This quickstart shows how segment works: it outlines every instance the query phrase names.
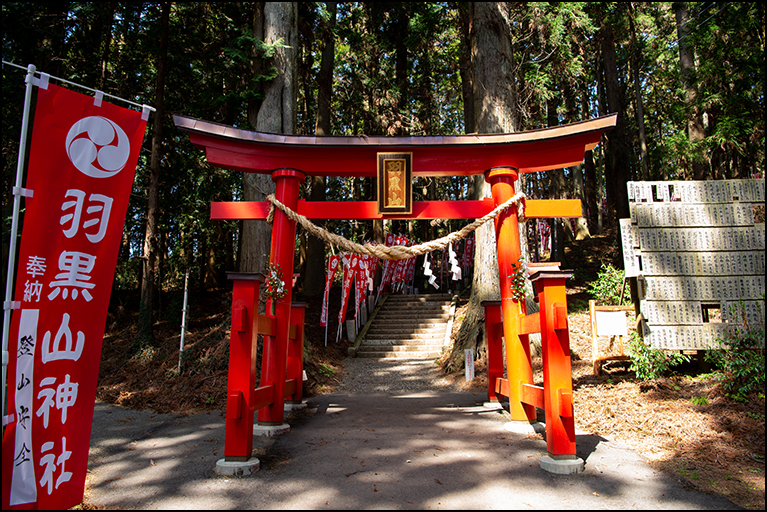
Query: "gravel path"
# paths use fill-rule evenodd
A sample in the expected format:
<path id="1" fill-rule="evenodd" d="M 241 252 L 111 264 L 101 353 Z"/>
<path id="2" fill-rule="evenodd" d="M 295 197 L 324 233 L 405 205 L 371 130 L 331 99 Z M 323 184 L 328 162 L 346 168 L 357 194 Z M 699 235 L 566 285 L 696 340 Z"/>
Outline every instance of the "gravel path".
<path id="1" fill-rule="evenodd" d="M 445 390 L 455 390 L 456 388 L 442 372 L 434 361 L 430 359 L 420 360 L 372 359 L 360 358 L 346 358 L 342 361 L 344 369 L 340 384 L 337 393 L 354 394 L 419 392 Z"/>

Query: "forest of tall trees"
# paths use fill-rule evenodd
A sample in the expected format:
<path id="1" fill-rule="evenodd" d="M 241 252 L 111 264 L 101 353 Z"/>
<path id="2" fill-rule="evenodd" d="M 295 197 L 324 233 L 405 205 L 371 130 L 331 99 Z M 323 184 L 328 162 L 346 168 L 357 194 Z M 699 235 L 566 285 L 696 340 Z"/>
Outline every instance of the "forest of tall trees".
<path id="1" fill-rule="evenodd" d="M 725 179 L 764 176 L 764 119 L 765 25 L 763 5 L 755 2 L 481 3 L 435 2 L 33 2 L 2 3 L 3 60 L 23 66 L 34 63 L 40 71 L 157 108 L 146 134 L 129 207 L 114 286 L 118 289 L 143 289 L 144 297 L 182 286 L 185 272 L 190 270 L 192 286 L 202 289 L 224 285 L 226 270 L 262 270 L 263 261 L 251 261 L 248 255 L 263 254 L 263 249 L 244 249 L 264 236 L 257 226 L 209 220 L 209 202 L 261 197 L 270 184 L 236 172 L 210 167 L 185 134 L 173 127 L 172 114 L 181 114 L 253 130 L 284 133 L 332 135 L 442 135 L 489 131 L 522 131 L 578 121 L 618 112 L 618 123 L 580 167 L 525 177 L 524 185 L 529 197 L 580 197 L 585 207 L 575 236 L 614 232 L 619 218 L 628 217 L 627 180 Z M 24 70 L 2 65 L 2 170 L 3 262 L 7 261 L 8 234 L 24 92 Z M 315 178 L 306 181 L 302 197 L 327 200 L 372 199 L 376 186 L 368 179 Z M 417 178 L 413 184 L 414 199 L 464 199 L 482 194 L 480 182 L 467 178 Z M 305 268 L 306 293 L 321 291 L 322 254 L 329 250 L 298 231 L 297 268 Z M 384 227 L 380 223 L 332 221 L 327 228 L 356 241 L 381 238 Z M 447 233 L 462 223 L 393 223 L 385 229 L 408 233 L 421 242 Z M 557 250 L 561 250 L 566 226 L 555 222 Z M 492 108 L 502 113 L 499 123 L 487 121 Z M 481 37 L 496 38 L 489 47 Z"/>

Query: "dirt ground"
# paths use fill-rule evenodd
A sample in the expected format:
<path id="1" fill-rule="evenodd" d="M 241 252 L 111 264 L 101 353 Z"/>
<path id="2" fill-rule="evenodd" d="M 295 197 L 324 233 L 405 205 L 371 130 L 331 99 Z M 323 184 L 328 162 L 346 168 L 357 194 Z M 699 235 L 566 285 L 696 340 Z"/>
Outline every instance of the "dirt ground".
<path id="1" fill-rule="evenodd" d="M 675 375 L 653 381 L 639 382 L 625 363 L 609 363 L 598 378 L 592 374 L 590 326 L 585 282 L 575 280 L 568 288 L 568 304 L 577 428 L 614 439 L 645 456 L 651 464 L 685 478 L 695 487 L 721 495 L 748 509 L 765 509 L 764 429 L 765 425 L 764 394 L 752 396 L 748 403 L 740 403 L 727 398 L 714 374 L 700 374 L 695 363 L 679 369 Z M 155 343 L 144 345 L 135 342 L 136 294 L 114 294 L 108 319 L 100 370 L 98 399 L 132 408 L 184 414 L 225 409 L 231 294 L 230 288 L 191 294 L 181 373 L 178 372 L 181 313 L 181 292 L 163 295 L 160 319 L 155 325 Z M 341 378 L 348 341 L 335 342 L 336 321 L 331 321 L 326 348 L 324 328 L 319 327 L 320 301 L 310 300 L 306 315 L 306 396 L 332 392 Z M 579 265 L 581 280 L 595 277 L 601 260 L 615 256 L 616 244 L 598 238 L 583 243 L 569 252 L 570 262 Z M 476 379 L 465 384 L 463 375 L 455 375 L 455 387 L 486 390 L 483 360 L 479 360 L 475 367 Z M 336 287 L 331 294 L 330 312 L 337 311 L 341 293 Z M 455 329 L 463 315 L 459 306 Z M 534 358 L 534 366 L 540 371 L 540 358 Z"/>
<path id="2" fill-rule="evenodd" d="M 600 376 L 594 376 L 591 352 L 590 318 L 587 310 L 569 314 L 570 339 L 573 362 L 574 405 L 576 428 L 613 439 L 646 457 L 652 465 L 677 474 L 699 489 L 721 495 L 748 509 L 765 509 L 764 429 L 765 425 L 764 398 L 754 395 L 747 404 L 739 403 L 725 397 L 720 384 L 712 374 L 699 374 L 695 362 L 679 369 L 676 375 L 653 381 L 639 382 L 628 368 L 629 364 L 620 362 L 608 363 Z M 468 389 L 487 390 L 486 362 L 481 360 L 475 363 L 475 379 L 470 385 L 457 378 L 458 385 Z M 536 384 L 542 385 L 541 357 L 533 357 Z"/>

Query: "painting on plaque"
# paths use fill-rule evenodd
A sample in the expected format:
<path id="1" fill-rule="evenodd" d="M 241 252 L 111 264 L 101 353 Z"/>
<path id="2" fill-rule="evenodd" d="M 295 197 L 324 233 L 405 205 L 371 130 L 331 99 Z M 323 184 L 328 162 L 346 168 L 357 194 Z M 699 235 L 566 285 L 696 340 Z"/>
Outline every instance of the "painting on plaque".
<path id="1" fill-rule="evenodd" d="M 378 153 L 377 171 L 378 181 L 378 211 L 382 214 L 412 214 L 412 153 Z"/>

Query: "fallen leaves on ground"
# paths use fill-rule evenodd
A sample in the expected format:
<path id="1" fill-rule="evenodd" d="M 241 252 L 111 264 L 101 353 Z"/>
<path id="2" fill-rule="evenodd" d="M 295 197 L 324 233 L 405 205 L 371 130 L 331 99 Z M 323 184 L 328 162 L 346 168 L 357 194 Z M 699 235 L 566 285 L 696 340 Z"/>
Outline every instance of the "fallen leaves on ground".
<path id="1" fill-rule="evenodd" d="M 569 331 L 573 362 L 574 401 L 576 428 L 613 439 L 646 457 L 650 464 L 683 478 L 699 488 L 725 496 L 737 504 L 750 509 L 764 509 L 764 398 L 755 396 L 747 403 L 738 403 L 724 396 L 720 385 L 713 376 L 697 376 L 694 364 L 682 369 L 679 376 L 646 382 L 637 381 L 624 363 L 608 363 L 602 376 L 592 376 L 590 325 L 584 288 L 568 284 Z M 180 317 L 155 323 L 155 344 L 143 347 L 135 341 L 136 316 L 111 314 L 103 348 L 98 394 L 100 400 L 133 408 L 185 414 L 225 409 L 231 298 L 231 290 L 209 290 L 205 294 L 190 297 L 190 321 L 186 336 L 182 372 L 177 373 L 179 346 Z M 340 382 L 348 342 L 335 343 L 335 331 L 331 327 L 325 347 L 325 328 L 319 326 L 321 299 L 309 301 L 306 313 L 306 368 L 305 396 L 334 392 Z M 488 389 L 484 362 L 481 358 L 475 365 L 475 379 L 467 384 L 462 373 L 450 376 L 456 389 L 471 390 L 480 395 Z M 340 303 L 340 290 L 332 289 L 330 311 L 337 311 Z M 533 359 L 537 382 L 542 382 L 540 356 Z M 465 300 L 457 310 L 454 331 L 458 329 L 466 304 Z M 692 397 L 705 397 L 706 405 L 694 405 Z M 129 300 L 118 293 L 113 299 L 117 303 Z"/>

